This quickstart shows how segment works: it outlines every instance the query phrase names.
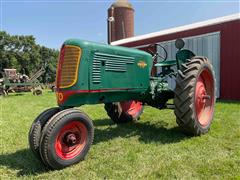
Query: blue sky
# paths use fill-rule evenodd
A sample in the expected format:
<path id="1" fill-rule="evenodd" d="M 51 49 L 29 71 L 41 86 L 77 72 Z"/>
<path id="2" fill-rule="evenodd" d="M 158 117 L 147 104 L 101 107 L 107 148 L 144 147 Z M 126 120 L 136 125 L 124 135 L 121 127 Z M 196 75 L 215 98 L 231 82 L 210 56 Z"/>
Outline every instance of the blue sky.
<path id="1" fill-rule="evenodd" d="M 114 1 L 84 1 L 76 0 L 72 1 L 48 0 L 50 1 L 43 0 L 41 1 L 1 0 L 1 30 L 4 30 L 11 34 L 34 35 L 38 44 L 53 48 L 59 48 L 64 40 L 71 38 L 77 38 L 100 42 L 107 42 L 107 29 L 106 25 L 107 13 L 107 9 Z M 187 1 L 189 0 L 181 1 L 156 1 L 144 1 L 130 0 L 135 10 L 135 35 L 140 35 L 165 29 L 209 19 L 228 15 L 239 12 L 239 0 L 232 1 L 230 0 L 222 1 L 217 0 L 205 1 Z"/>

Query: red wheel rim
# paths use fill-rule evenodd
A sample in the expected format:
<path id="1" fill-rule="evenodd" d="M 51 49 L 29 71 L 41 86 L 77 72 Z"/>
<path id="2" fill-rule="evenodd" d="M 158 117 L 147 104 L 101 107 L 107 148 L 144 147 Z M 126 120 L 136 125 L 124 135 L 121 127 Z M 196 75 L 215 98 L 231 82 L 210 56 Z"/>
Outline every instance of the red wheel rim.
<path id="1" fill-rule="evenodd" d="M 82 123 L 78 121 L 72 121 L 64 126 L 60 131 L 57 136 L 55 143 L 55 148 L 57 156 L 58 156 L 62 159 L 67 160 L 69 160 L 79 155 L 85 146 L 87 141 L 87 130 L 86 126 Z"/>
<path id="2" fill-rule="evenodd" d="M 197 79 L 196 87 L 195 92 L 195 103 L 196 115 L 199 123 L 203 126 L 204 126 L 208 125 L 211 120 L 212 120 L 214 107 L 214 101 L 215 97 L 214 88 L 214 82 L 213 77 L 211 73 L 208 69 L 206 69 L 202 71 Z"/>
<path id="3" fill-rule="evenodd" d="M 132 101 L 121 102 L 120 104 L 123 112 L 127 112 L 130 115 L 134 117 L 135 117 L 141 112 L 142 108 L 142 104 L 141 102 L 132 100 Z"/>

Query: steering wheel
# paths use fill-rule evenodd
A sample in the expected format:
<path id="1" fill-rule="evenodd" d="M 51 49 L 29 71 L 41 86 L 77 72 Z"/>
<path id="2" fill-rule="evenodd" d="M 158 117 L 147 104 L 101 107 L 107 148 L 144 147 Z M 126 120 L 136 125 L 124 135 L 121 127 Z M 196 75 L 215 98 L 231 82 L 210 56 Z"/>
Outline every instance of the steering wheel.
<path id="1" fill-rule="evenodd" d="M 157 61 L 157 57 L 162 58 L 160 59 L 164 59 L 160 62 L 163 62 L 167 60 L 168 54 L 165 48 L 165 46 L 164 48 L 161 44 L 157 43 L 155 44 L 153 44 L 149 45 L 147 51 L 153 56 L 154 62 Z M 165 56 L 160 55 L 158 52 L 153 52 L 152 49 L 153 48 L 156 46 L 158 46 L 162 48 L 164 52 L 164 54 Z"/>

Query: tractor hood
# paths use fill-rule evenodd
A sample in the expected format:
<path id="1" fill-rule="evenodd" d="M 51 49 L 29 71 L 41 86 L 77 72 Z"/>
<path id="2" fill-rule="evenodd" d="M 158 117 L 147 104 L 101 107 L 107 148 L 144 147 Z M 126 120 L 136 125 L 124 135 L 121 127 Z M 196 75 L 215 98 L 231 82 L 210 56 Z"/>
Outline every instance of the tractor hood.
<path id="1" fill-rule="evenodd" d="M 82 93 L 117 92 L 127 93 L 129 91 L 146 91 L 149 85 L 149 79 L 152 66 L 152 56 L 146 52 L 135 49 L 97 43 L 76 39 L 70 39 L 65 41 L 61 49 L 58 65 L 57 82 L 57 91 L 65 93 L 69 92 Z"/>

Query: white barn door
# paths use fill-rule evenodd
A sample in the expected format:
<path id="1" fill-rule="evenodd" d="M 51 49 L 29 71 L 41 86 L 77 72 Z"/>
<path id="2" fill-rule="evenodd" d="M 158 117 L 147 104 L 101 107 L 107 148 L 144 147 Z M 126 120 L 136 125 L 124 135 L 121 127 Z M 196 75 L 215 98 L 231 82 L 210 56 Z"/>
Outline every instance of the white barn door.
<path id="1" fill-rule="evenodd" d="M 195 36 L 184 38 L 183 39 L 185 43 L 185 47 L 183 48 L 193 51 L 196 55 L 209 57 L 208 58 L 213 66 L 215 73 L 216 81 L 217 93 L 217 97 L 221 96 L 220 95 L 220 32 L 215 32 L 213 33 L 204 34 L 197 36 Z M 175 55 L 177 51 L 176 47 L 175 46 L 175 40 L 171 40 L 171 41 L 160 42 L 160 44 L 164 46 L 166 49 L 168 53 L 168 59 L 175 59 Z M 175 79 L 169 79 L 168 81 L 170 85 L 170 88 L 173 89 L 175 88 Z M 158 47 L 158 53 L 164 55 L 162 48 Z M 158 68 L 158 72 L 162 71 L 160 70 L 162 69 Z"/>

